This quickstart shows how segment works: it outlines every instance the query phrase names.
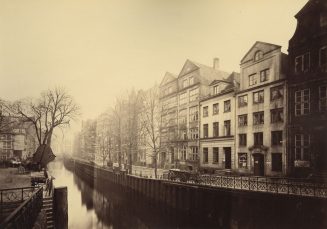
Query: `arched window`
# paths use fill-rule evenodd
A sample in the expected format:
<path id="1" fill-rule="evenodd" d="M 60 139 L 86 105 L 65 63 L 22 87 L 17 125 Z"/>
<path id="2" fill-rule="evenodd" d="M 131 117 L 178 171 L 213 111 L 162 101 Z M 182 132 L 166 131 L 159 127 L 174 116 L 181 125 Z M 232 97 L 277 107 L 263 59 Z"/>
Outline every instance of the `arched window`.
<path id="1" fill-rule="evenodd" d="M 257 61 L 263 58 L 263 52 L 262 51 L 258 51 L 255 53 L 254 60 L 255 61 Z"/>

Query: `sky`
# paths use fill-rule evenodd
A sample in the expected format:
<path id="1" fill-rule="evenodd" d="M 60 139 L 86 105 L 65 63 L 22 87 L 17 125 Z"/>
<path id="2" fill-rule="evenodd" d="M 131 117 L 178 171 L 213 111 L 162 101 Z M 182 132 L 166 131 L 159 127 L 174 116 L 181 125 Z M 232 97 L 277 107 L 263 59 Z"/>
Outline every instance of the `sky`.
<path id="1" fill-rule="evenodd" d="M 283 52 L 287 53 L 288 40 L 292 37 L 296 27 L 295 15 L 305 4 L 308 0 L 154 0 L 57 0 L 53 1 L 35 0 L 0 0 L 0 99 L 15 100 L 27 97 L 37 97 L 41 91 L 58 86 L 64 87 L 74 98 L 81 108 L 82 114 L 81 119 L 95 118 L 113 104 L 116 98 L 129 88 L 147 89 L 156 83 L 160 83 L 166 71 L 178 75 L 187 58 L 203 64 L 211 65 L 215 57 L 220 58 L 220 69 L 227 71 L 239 71 L 240 60 L 257 40 L 281 45 Z"/>

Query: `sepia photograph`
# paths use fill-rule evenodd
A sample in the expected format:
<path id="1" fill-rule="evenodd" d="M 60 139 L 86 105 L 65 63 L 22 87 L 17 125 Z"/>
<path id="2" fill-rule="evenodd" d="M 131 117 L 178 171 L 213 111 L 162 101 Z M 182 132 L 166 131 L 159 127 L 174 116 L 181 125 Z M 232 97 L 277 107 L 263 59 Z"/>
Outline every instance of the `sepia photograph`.
<path id="1" fill-rule="evenodd" d="M 72 0 L 0 0 L 0 229 L 259 229 L 327 229 L 327 0 Z"/>

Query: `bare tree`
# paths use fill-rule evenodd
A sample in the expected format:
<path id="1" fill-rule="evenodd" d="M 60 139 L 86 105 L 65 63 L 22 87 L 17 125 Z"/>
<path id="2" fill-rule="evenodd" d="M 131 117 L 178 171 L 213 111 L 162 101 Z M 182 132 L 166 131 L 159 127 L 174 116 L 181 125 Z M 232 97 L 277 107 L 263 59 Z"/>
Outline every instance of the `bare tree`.
<path id="1" fill-rule="evenodd" d="M 6 132 L 10 131 L 12 127 L 16 122 L 17 124 L 17 119 L 14 119 L 10 117 L 10 110 L 7 108 L 9 107 L 8 103 L 2 100 L 0 100 L 0 134 Z"/>
<path id="2" fill-rule="evenodd" d="M 124 107 L 125 101 L 122 99 L 118 99 L 117 97 L 116 102 L 114 107 L 112 110 L 112 115 L 113 125 L 112 132 L 115 144 L 114 147 L 117 153 L 117 157 L 119 168 L 121 168 L 122 158 L 122 145 L 123 139 L 122 141 L 123 135 L 123 125 L 125 113 Z"/>
<path id="3" fill-rule="evenodd" d="M 141 106 L 140 93 L 136 93 L 134 89 L 128 93 L 128 96 L 126 104 L 126 126 L 125 130 L 127 139 L 126 138 L 127 148 L 128 170 L 130 174 L 132 172 L 133 156 L 133 152 L 136 152 L 137 150 L 139 135 L 139 124 L 138 126 L 139 119 L 139 115 L 141 108 Z"/>
<path id="4" fill-rule="evenodd" d="M 114 146 L 114 139 L 112 129 L 112 124 L 110 119 L 110 115 L 108 113 L 104 113 L 106 114 L 103 114 L 98 118 L 97 135 L 98 151 L 100 155 L 102 161 L 103 167 L 105 164 L 105 162 L 108 158 L 109 162 L 112 162 L 112 158 L 111 158 Z"/>
<path id="5" fill-rule="evenodd" d="M 17 115 L 23 117 L 27 121 L 32 123 L 34 127 L 39 145 L 47 145 L 51 146 L 51 142 L 53 133 L 56 128 L 67 127 L 72 119 L 75 119 L 79 113 L 79 109 L 78 105 L 74 102 L 73 98 L 62 88 L 54 88 L 56 89 L 44 91 L 41 95 L 40 98 L 35 101 L 19 101 L 14 103 L 9 109 Z"/>
<path id="6" fill-rule="evenodd" d="M 159 101 L 159 89 L 157 85 L 146 91 L 142 93 L 142 113 L 141 117 L 142 121 L 143 131 L 145 131 L 146 137 L 146 141 L 147 145 L 151 148 L 152 152 L 152 156 L 154 165 L 155 174 L 155 178 L 157 178 L 158 158 L 161 148 L 160 130 L 162 125 L 161 114 L 161 109 Z"/>

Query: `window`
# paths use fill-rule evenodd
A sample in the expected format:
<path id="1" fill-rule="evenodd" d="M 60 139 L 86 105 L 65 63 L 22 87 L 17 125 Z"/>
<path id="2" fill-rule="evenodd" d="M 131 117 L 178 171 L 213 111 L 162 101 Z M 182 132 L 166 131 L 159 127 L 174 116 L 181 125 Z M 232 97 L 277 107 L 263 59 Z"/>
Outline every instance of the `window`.
<path id="1" fill-rule="evenodd" d="M 213 147 L 213 164 L 218 164 L 219 160 L 219 148 L 217 147 Z"/>
<path id="2" fill-rule="evenodd" d="M 182 129 L 181 131 L 180 129 L 180 139 L 183 140 L 187 140 L 187 133 L 186 129 Z"/>
<path id="3" fill-rule="evenodd" d="M 167 109 L 171 108 L 175 106 L 177 106 L 177 96 L 175 96 L 170 98 L 169 98 L 163 101 L 162 109 Z"/>
<path id="4" fill-rule="evenodd" d="M 214 122 L 213 125 L 213 137 L 218 137 L 219 135 L 219 123 L 218 122 Z"/>
<path id="5" fill-rule="evenodd" d="M 181 150 L 180 148 L 181 156 L 181 160 L 186 160 L 186 156 L 187 146 L 186 145 L 182 145 Z"/>
<path id="6" fill-rule="evenodd" d="M 203 149 L 203 163 L 208 163 L 208 148 L 206 147 L 204 148 Z"/>
<path id="7" fill-rule="evenodd" d="M 260 82 L 264 82 L 269 80 L 269 78 L 270 70 L 268 69 L 264 69 L 266 70 L 262 70 L 260 73 Z"/>
<path id="8" fill-rule="evenodd" d="M 282 86 L 272 87 L 270 90 L 270 95 L 271 101 L 276 100 L 282 98 L 283 98 L 283 86 L 281 85 Z"/>
<path id="9" fill-rule="evenodd" d="M 283 132 L 281 131 L 272 131 L 271 134 L 271 145 L 274 146 L 279 146 L 277 145 L 281 146 L 283 141 Z"/>
<path id="10" fill-rule="evenodd" d="M 198 139 L 198 128 L 197 127 L 195 128 L 190 128 L 190 138 L 193 140 Z"/>
<path id="11" fill-rule="evenodd" d="M 203 117 L 208 117 L 208 106 L 204 106 L 206 107 L 203 107 Z"/>
<path id="12" fill-rule="evenodd" d="M 194 77 L 193 76 L 189 78 L 189 85 L 193 85 L 194 83 Z"/>
<path id="13" fill-rule="evenodd" d="M 319 89 L 319 111 L 327 111 L 327 85 L 323 85 L 325 86 L 320 86 Z"/>
<path id="14" fill-rule="evenodd" d="M 310 159 L 310 151 L 309 153 L 310 145 L 310 135 L 306 134 L 296 134 L 295 137 L 295 160 L 305 161 L 309 161 Z"/>
<path id="15" fill-rule="evenodd" d="M 310 53 L 308 52 L 304 54 L 296 57 L 295 60 L 295 73 L 306 72 L 308 72 L 310 67 Z"/>
<path id="16" fill-rule="evenodd" d="M 272 160 L 272 171 L 279 172 L 283 171 L 282 170 L 282 154 L 280 153 L 273 153 L 271 154 Z"/>
<path id="17" fill-rule="evenodd" d="M 247 114 L 243 115 L 239 115 L 238 118 L 238 125 L 241 126 L 247 126 Z"/>
<path id="18" fill-rule="evenodd" d="M 208 138 L 208 124 L 203 124 L 203 138 Z"/>
<path id="19" fill-rule="evenodd" d="M 263 144 L 263 133 L 261 132 L 256 132 L 258 133 L 254 133 L 254 145 L 257 146 L 262 146 Z"/>
<path id="20" fill-rule="evenodd" d="M 295 114 L 296 116 L 308 114 L 310 111 L 310 89 L 303 89 L 305 90 L 300 90 L 295 92 Z"/>
<path id="21" fill-rule="evenodd" d="M 284 120 L 283 113 L 283 108 L 277 108 L 279 109 L 274 109 L 270 111 L 271 115 L 271 123 L 279 123 L 284 121 L 283 118 Z"/>
<path id="22" fill-rule="evenodd" d="M 224 124 L 225 136 L 230 136 L 231 134 L 231 121 L 229 120 L 225 121 L 224 120 Z"/>
<path id="23" fill-rule="evenodd" d="M 213 104 L 213 115 L 215 115 L 219 113 L 219 104 L 217 103 L 215 104 Z"/>
<path id="24" fill-rule="evenodd" d="M 327 46 L 323 46 L 325 47 L 320 48 L 319 53 L 319 66 L 322 67 L 323 67 L 324 73 L 327 69 L 326 70 L 327 64 Z"/>
<path id="25" fill-rule="evenodd" d="M 229 100 L 225 101 L 224 102 L 224 112 L 230 112 L 231 110 L 231 101 Z"/>
<path id="26" fill-rule="evenodd" d="M 179 104 L 182 105 L 187 103 L 187 93 L 185 92 L 179 95 Z"/>
<path id="27" fill-rule="evenodd" d="M 194 106 L 189 108 L 189 112 L 190 118 L 189 116 L 190 122 L 197 121 L 198 119 L 198 106 Z"/>
<path id="28" fill-rule="evenodd" d="M 167 89 L 165 94 L 168 94 L 172 93 L 172 86 L 169 86 L 168 89 Z"/>
<path id="29" fill-rule="evenodd" d="M 255 104 L 259 103 L 263 103 L 264 101 L 264 91 L 262 90 L 260 91 L 254 92 L 253 95 L 253 103 Z"/>
<path id="30" fill-rule="evenodd" d="M 183 81 L 183 88 L 186 88 L 188 85 L 188 81 L 189 80 L 185 79 Z"/>
<path id="31" fill-rule="evenodd" d="M 325 12 L 321 12 L 320 17 L 320 26 L 323 27 L 327 26 L 327 13 Z"/>
<path id="32" fill-rule="evenodd" d="M 179 112 L 179 124 L 182 125 L 187 123 L 187 109 L 181 109 Z"/>
<path id="33" fill-rule="evenodd" d="M 238 168 L 247 168 L 247 153 L 238 153 Z"/>
<path id="34" fill-rule="evenodd" d="M 244 96 L 239 96 L 238 99 L 238 107 L 242 107 L 247 106 L 248 102 L 248 96 L 246 95 L 242 95 Z"/>
<path id="35" fill-rule="evenodd" d="M 253 113 L 253 125 L 257 125 L 264 124 L 264 112 L 257 112 Z"/>
<path id="36" fill-rule="evenodd" d="M 263 52 L 262 51 L 258 51 L 255 53 L 254 60 L 255 61 L 257 61 L 263 58 Z"/>
<path id="37" fill-rule="evenodd" d="M 257 84 L 257 75 L 256 74 L 253 74 L 249 75 L 249 86 L 253 86 L 253 85 Z"/>
<path id="38" fill-rule="evenodd" d="M 239 146 L 246 146 L 247 144 L 247 135 L 245 134 L 239 134 Z"/>
<path id="39" fill-rule="evenodd" d="M 195 101 L 198 99 L 199 95 L 199 88 L 195 88 L 197 89 L 194 89 L 190 91 L 190 102 Z"/>
<path id="40" fill-rule="evenodd" d="M 220 85 L 215 85 L 213 88 L 213 94 L 215 95 L 219 93 L 220 93 Z"/>
<path id="41" fill-rule="evenodd" d="M 193 161 L 199 160 L 198 159 L 198 147 L 190 147 L 191 152 L 190 157 L 189 159 Z"/>

